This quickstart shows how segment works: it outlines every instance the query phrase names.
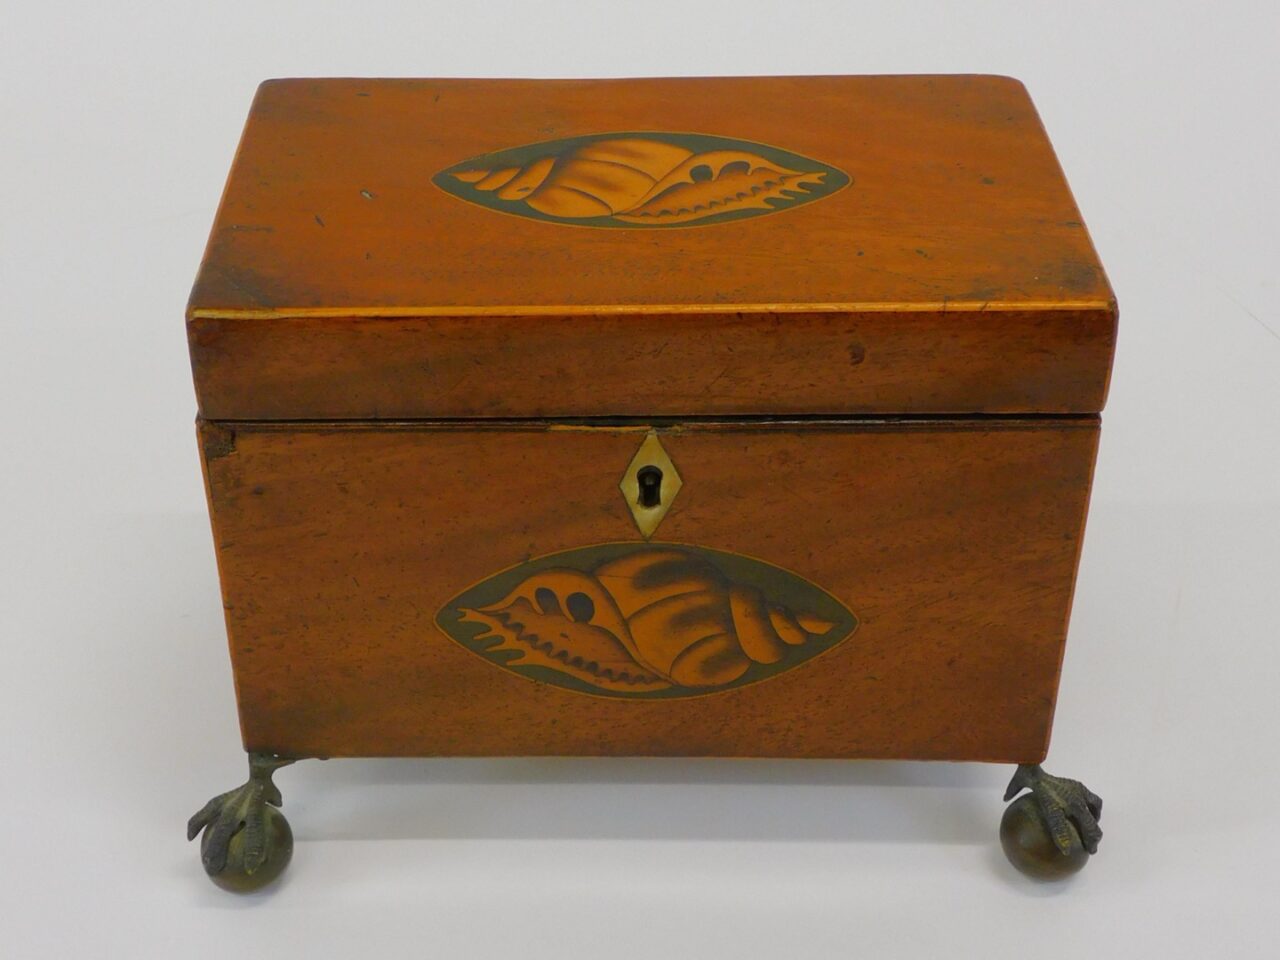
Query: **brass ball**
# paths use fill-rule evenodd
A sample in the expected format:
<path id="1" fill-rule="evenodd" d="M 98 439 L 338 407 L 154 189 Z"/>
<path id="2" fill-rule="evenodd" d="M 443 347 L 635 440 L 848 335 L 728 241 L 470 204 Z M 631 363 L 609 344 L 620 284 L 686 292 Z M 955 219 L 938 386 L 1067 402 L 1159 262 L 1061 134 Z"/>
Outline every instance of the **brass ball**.
<path id="1" fill-rule="evenodd" d="M 1024 874 L 1038 880 L 1060 880 L 1079 872 L 1090 859 L 1090 854 L 1085 850 L 1075 825 L 1069 823 L 1071 838 L 1071 851 L 1064 855 L 1054 843 L 1038 805 L 1032 794 L 1024 794 L 1007 807 L 1000 824 L 1000 841 L 1005 854 L 1012 865 Z"/>
<path id="2" fill-rule="evenodd" d="M 230 840 L 226 865 L 218 874 L 208 874 L 213 883 L 222 889 L 238 893 L 254 892 L 263 888 L 280 876 L 290 862 L 293 850 L 293 837 L 290 825 L 282 813 L 276 807 L 268 805 L 265 809 L 266 850 L 267 854 L 265 862 L 251 874 L 246 871 L 244 860 L 244 829 L 237 831 Z M 210 827 L 206 827 L 201 838 L 201 851 L 203 856 L 210 837 Z"/>

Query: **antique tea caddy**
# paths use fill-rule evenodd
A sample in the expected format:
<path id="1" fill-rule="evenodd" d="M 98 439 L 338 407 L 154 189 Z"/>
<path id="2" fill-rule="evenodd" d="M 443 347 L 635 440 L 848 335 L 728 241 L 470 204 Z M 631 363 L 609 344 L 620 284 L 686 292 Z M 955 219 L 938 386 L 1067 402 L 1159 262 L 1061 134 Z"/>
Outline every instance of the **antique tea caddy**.
<path id="1" fill-rule="evenodd" d="M 207 873 L 222 886 L 250 890 L 279 874 L 293 850 L 271 771 L 303 757 L 612 756 L 894 758 L 1017 763 L 1001 837 L 1013 862 L 1039 876 L 1076 870 L 1098 846 L 1100 801 L 1080 784 L 1043 772 L 1116 328 L 1115 300 L 1030 100 L 1018 82 L 990 75 L 585 81 L 279 80 L 258 90 L 186 314 L 203 460 L 250 779 L 193 817 Z"/>

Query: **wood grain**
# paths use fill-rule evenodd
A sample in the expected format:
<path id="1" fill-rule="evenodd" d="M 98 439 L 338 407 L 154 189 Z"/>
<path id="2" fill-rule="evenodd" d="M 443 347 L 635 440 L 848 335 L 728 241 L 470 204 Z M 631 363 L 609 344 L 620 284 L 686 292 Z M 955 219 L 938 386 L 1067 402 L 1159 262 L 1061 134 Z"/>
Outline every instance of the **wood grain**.
<path id="1" fill-rule="evenodd" d="M 1021 84 L 1000 76 L 652 79 L 615 81 L 293 80 L 265 83 L 256 98 L 190 301 L 187 320 L 200 409 L 206 419 L 332 419 L 538 416 L 923 413 L 1089 413 L 1101 410 L 1115 337 L 1115 300 L 1035 110 Z M 665 229 L 594 229 L 508 215 L 450 196 L 431 177 L 477 154 L 555 138 L 627 130 L 700 132 L 777 146 L 840 168 L 853 182 L 827 198 L 751 219 Z"/>
<path id="2" fill-rule="evenodd" d="M 192 321 L 190 344 L 202 417 L 225 420 L 842 414 L 1091 413 L 1102 409 L 1114 345 L 1114 318 L 1105 312 L 1018 311 L 997 316 L 899 313 L 774 315 L 749 313 L 732 318 L 698 315 L 564 317 L 414 318 L 310 318 L 281 324 L 235 318 Z"/>
<path id="3" fill-rule="evenodd" d="M 1096 443 L 1096 417 L 1028 420 L 705 422 L 660 427 L 659 434 L 685 482 L 656 538 L 752 556 L 793 571 L 829 591 L 861 620 L 855 636 L 820 657 L 757 684 L 686 700 L 608 700 L 528 680 L 476 657 L 433 625 L 435 612 L 460 590 L 524 559 L 594 543 L 640 539 L 617 485 L 646 428 L 530 423 L 202 424 L 200 430 L 245 746 L 294 756 L 625 755 L 864 757 L 1034 762 L 1046 752 Z"/>

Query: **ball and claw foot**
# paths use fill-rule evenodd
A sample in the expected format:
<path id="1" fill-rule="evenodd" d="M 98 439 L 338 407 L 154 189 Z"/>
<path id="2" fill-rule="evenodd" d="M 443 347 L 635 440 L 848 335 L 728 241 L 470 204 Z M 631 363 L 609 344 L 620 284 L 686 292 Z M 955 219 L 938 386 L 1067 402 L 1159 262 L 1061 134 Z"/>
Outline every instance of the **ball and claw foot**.
<path id="1" fill-rule="evenodd" d="M 271 779 L 274 771 L 295 761 L 268 754 L 249 754 L 250 777 L 244 785 L 213 798 L 188 821 L 187 835 L 189 842 L 202 832 L 201 858 L 206 873 L 217 886 L 235 892 L 253 892 L 265 886 L 281 875 L 291 858 L 293 847 L 292 833 L 287 821 L 277 808 L 282 804 L 281 794 Z"/>
<path id="2" fill-rule="evenodd" d="M 1078 781 L 1049 775 L 1038 765 L 1019 765 L 1003 797 L 1007 803 L 1025 789 L 1031 791 L 1019 797 L 1006 809 L 1000 828 L 1001 844 L 1008 859 L 1020 871 L 1036 879 L 1053 880 L 1064 878 L 1079 871 L 1096 851 L 1103 832 L 1098 824 L 1102 809 L 1102 800 Z"/>

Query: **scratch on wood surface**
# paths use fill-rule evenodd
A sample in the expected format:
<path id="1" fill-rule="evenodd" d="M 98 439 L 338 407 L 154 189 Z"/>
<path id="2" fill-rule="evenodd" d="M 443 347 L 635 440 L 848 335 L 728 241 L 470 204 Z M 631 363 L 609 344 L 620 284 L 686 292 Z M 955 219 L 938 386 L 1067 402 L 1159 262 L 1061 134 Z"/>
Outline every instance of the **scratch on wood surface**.
<path id="1" fill-rule="evenodd" d="M 1225 289 L 1219 288 L 1223 294 L 1225 296 L 1242 311 L 1251 318 L 1261 327 L 1275 339 L 1280 340 L 1280 333 Z"/>
<path id="2" fill-rule="evenodd" d="M 236 442 L 236 437 L 233 429 L 222 424 L 205 422 L 202 426 L 202 442 L 204 455 L 208 462 L 228 456 L 235 452 Z"/>

